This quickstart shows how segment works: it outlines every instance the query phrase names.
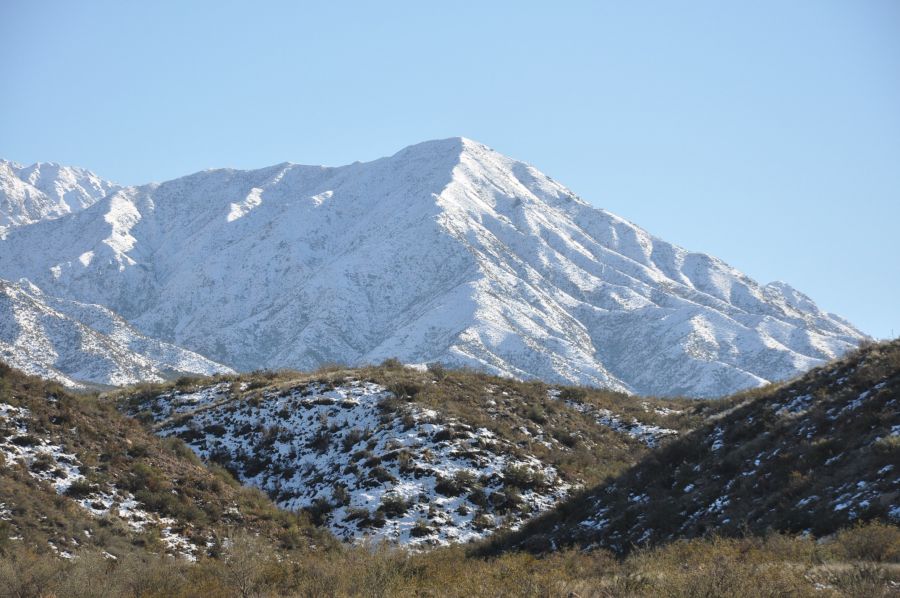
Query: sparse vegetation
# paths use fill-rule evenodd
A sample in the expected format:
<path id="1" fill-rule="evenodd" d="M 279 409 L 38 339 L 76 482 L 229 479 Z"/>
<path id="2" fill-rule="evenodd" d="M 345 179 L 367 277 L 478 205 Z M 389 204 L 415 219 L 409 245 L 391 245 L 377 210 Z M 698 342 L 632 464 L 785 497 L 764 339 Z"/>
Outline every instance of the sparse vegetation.
<path id="1" fill-rule="evenodd" d="M 689 597 L 709 596 L 886 597 L 894 594 L 900 578 L 895 564 L 866 560 L 843 560 L 847 550 L 841 537 L 819 544 L 809 539 L 773 534 L 762 538 L 728 539 L 714 537 L 680 542 L 652 550 L 639 550 L 621 560 L 602 550 L 586 553 L 566 549 L 540 558 L 520 552 L 489 559 L 473 557 L 461 546 L 412 555 L 383 546 L 282 552 L 255 536 L 237 532 L 218 557 L 194 563 L 163 558 L 138 550 L 128 550 L 113 561 L 98 552 L 84 551 L 73 561 L 22 550 L 0 554 L 0 596 L 163 596 L 174 597 L 205 596 L 237 597 L 250 596 L 516 596 L 551 597 L 582 596 L 656 596 Z M 870 528 L 862 527 L 857 534 L 865 537 Z"/>
<path id="2" fill-rule="evenodd" d="M 731 407 L 707 417 L 704 424 L 648 454 L 635 466 L 527 524 L 521 531 L 496 540 L 495 548 L 516 546 L 542 552 L 552 545 L 599 545 L 624 553 L 642 545 L 659 545 L 712 532 L 725 536 L 762 534 L 769 530 L 823 537 L 842 530 L 848 546 L 856 523 L 872 521 L 890 522 L 894 527 L 898 520 L 898 474 L 895 447 L 900 429 L 900 340 L 892 343 L 874 344 L 785 384 L 744 392 L 729 399 Z M 875 537 L 870 531 L 867 544 Z"/>
<path id="3" fill-rule="evenodd" d="M 350 508 L 346 486 L 329 483 L 322 498 L 301 514 L 278 510 L 263 492 L 241 487 L 223 467 L 201 463 L 184 441 L 149 434 L 152 415 L 141 423 L 118 414 L 116 402 L 140 414 L 149 399 L 174 388 L 193 389 L 209 383 L 192 379 L 101 396 L 69 394 L 57 386 L 0 367 L 0 401 L 31 411 L 28 433 L 2 427 L 0 434 L 31 448 L 50 438 L 76 457 L 85 477 L 68 485 L 62 496 L 34 475 L 51 475 L 57 463 L 42 455 L 26 466 L 16 461 L 0 463 L 0 596 L 512 596 L 889 596 L 900 586 L 900 531 L 887 515 L 892 495 L 857 512 L 854 525 L 834 505 L 806 519 L 792 506 L 851 479 L 859 491 L 896 482 L 896 428 L 900 343 L 875 345 L 788 384 L 745 392 L 720 402 L 637 399 L 589 389 L 562 388 L 554 399 L 543 384 L 508 381 L 472 372 L 431 367 L 423 373 L 392 363 L 356 371 L 355 376 L 403 391 L 383 412 L 403 419 L 407 404 L 431 410 L 432 443 L 472 437 L 472 448 L 492 445 L 483 429 L 495 435 L 509 455 L 535 454 L 569 480 L 584 480 L 595 486 L 518 532 L 486 543 L 413 553 L 386 546 L 340 544 L 317 526 L 335 509 L 347 507 L 349 519 L 368 529 L 384 528 L 387 517 L 408 517 L 413 537 L 432 542 L 439 525 L 413 509 L 421 499 L 388 492 L 373 509 Z M 505 509 L 523 508 L 522 494 L 553 483 L 538 468 L 515 463 L 495 473 L 501 484 L 461 468 L 435 481 L 443 498 L 467 497 L 454 515 L 471 519 L 475 528 L 502 532 Z M 346 468 L 379 483 L 389 483 L 390 466 L 415 471 L 418 458 L 398 443 L 373 444 L 370 430 L 333 428 L 329 423 L 312 447 L 339 451 L 348 458 Z M 161 526 L 136 532 L 116 516 L 93 516 L 72 501 L 95 500 L 104 488 L 131 493 L 142 507 L 174 521 L 169 528 L 205 547 L 195 563 L 163 555 L 179 553 L 168 546 Z M 293 389 L 301 379 L 337 386 L 348 372 L 336 366 L 307 376 L 292 372 L 262 372 L 244 377 L 216 377 L 240 403 L 262 405 L 266 392 Z M 631 542 L 627 550 L 567 548 L 563 539 L 603 490 L 612 529 Z M 574 401 L 681 432 L 656 450 L 599 424 L 565 403 Z M 742 492 L 746 515 L 729 523 L 704 515 L 695 526 L 682 527 L 687 506 L 711 503 L 731 479 L 730 492 Z M 256 467 L 276 464 L 267 454 L 288 431 L 269 424 L 241 432 L 260 440 Z M 635 541 L 640 530 L 654 529 L 647 543 Z M 744 475 L 755 458 L 755 477 Z M 321 408 L 345 409 L 335 400 Z M 721 440 L 722 453 L 710 448 Z"/>
<path id="4" fill-rule="evenodd" d="M 316 543 L 323 546 L 334 543 L 328 534 L 316 528 L 301 515 L 280 510 L 256 490 L 241 487 L 228 472 L 215 465 L 205 466 L 178 438 L 159 438 L 147 432 L 139 422 L 119 414 L 112 401 L 91 394 L 75 395 L 41 379 L 24 375 L 0 363 L 0 379 L 5 393 L 0 402 L 28 410 L 29 433 L 39 443 L 44 440 L 60 445 L 75 457 L 83 478 L 73 480 L 60 496 L 49 483 L 35 478 L 16 461 L 0 465 L 0 504 L 10 509 L 7 521 L 0 513 L 0 550 L 14 549 L 18 553 L 30 547 L 40 553 L 51 543 L 59 551 L 105 551 L 113 555 L 125 555 L 139 546 L 164 552 L 165 546 L 150 547 L 151 530 L 142 534 L 130 529 L 126 520 L 107 514 L 95 516 L 72 502 L 77 500 L 102 511 L 108 508 L 101 495 L 132 495 L 141 509 L 157 517 L 173 517 L 180 535 L 203 546 L 228 536 L 236 526 L 275 540 L 288 529 L 295 529 L 304 537 L 303 544 Z M 35 461 L 50 479 L 57 479 L 46 453 L 39 453 Z M 19 539 L 10 543 L 10 535 Z"/>

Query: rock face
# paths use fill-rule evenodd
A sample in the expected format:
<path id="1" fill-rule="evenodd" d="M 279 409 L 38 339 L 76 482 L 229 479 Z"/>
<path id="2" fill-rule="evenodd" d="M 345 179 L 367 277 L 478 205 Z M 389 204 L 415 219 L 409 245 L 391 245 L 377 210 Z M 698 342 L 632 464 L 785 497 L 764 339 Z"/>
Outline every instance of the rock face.
<path id="1" fill-rule="evenodd" d="M 0 236 L 6 228 L 54 218 L 84 209 L 120 187 L 83 169 L 63 166 L 53 163 L 37 163 L 27 167 L 10 161 L 0 160 Z"/>
<path id="2" fill-rule="evenodd" d="M 232 372 L 229 368 L 213 362 L 197 354 L 143 335 L 105 307 L 49 297 L 27 281 L 20 284 L 0 280 L 0 360 L 27 373 L 59 381 L 68 387 L 81 388 L 87 383 L 103 385 L 121 385 L 147 381 L 158 381 L 184 374 L 206 375 Z"/>
<path id="3" fill-rule="evenodd" d="M 306 369 L 330 362 L 356 364 L 396 357 L 403 361 L 467 365 L 510 376 L 595 385 L 644 394 L 715 396 L 798 374 L 855 346 L 865 335 L 837 316 L 822 312 L 810 299 L 784 283 L 759 284 L 716 258 L 677 247 L 604 210 L 595 209 L 538 170 L 467 139 L 455 138 L 411 146 L 386 159 L 334 168 L 282 164 L 254 171 L 211 170 L 163 183 L 115 190 L 80 212 L 10 230 L 0 242 L 0 277 L 27 278 L 52 295 L 110 307 L 143 333 L 183 346 L 240 370 L 285 367 Z"/>

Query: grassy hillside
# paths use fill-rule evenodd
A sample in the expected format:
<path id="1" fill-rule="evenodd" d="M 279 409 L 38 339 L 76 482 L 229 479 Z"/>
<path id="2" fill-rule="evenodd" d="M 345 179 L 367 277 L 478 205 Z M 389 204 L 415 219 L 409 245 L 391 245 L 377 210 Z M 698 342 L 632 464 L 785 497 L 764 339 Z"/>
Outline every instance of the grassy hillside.
<path id="1" fill-rule="evenodd" d="M 655 400 L 593 390 L 520 383 L 466 371 L 412 370 L 395 363 L 354 370 L 337 368 L 310 374 L 287 372 L 176 381 L 99 395 L 72 395 L 58 386 L 0 368 L 0 596 L 84 596 L 891 596 L 900 589 L 900 532 L 892 515 L 897 495 L 897 408 L 900 343 L 873 346 L 792 382 L 717 401 Z M 339 473 L 348 490 L 381 497 L 417 484 L 431 492 L 396 516 L 380 503 L 367 512 L 371 521 L 404 522 L 420 547 L 440 544 L 440 528 L 453 526 L 439 515 L 474 503 L 466 522 L 483 513 L 496 518 L 495 539 L 412 552 L 395 545 L 339 542 L 328 532 L 343 506 L 336 504 L 334 477 Z M 575 496 L 528 523 L 530 499 L 564 489 Z M 291 500 L 300 513 L 279 510 L 266 493 L 236 484 L 234 476 L 256 484 L 277 500 Z M 301 465 L 289 476 L 287 464 L 307 458 L 318 460 L 318 469 Z M 350 414 L 369 425 L 346 429 L 336 424 Z M 526 463 L 526 467 L 488 469 L 497 463 Z M 487 468 L 473 479 L 456 471 Z M 528 474 L 553 470 L 553 481 Z"/>
<path id="2" fill-rule="evenodd" d="M 80 550 L 97 549 L 117 557 L 137 547 L 156 552 L 195 558 L 221 549 L 221 543 L 235 527 L 268 536 L 276 543 L 304 546 L 331 542 L 329 535 L 313 527 L 304 517 L 276 509 L 261 492 L 240 486 L 225 470 L 205 467 L 178 439 L 161 439 L 149 433 L 136 421 L 119 413 L 113 404 L 93 396 L 69 394 L 58 385 L 25 375 L 0 364 L 0 550 L 8 551 L 26 547 L 42 552 L 49 549 L 65 557 Z"/>
<path id="3" fill-rule="evenodd" d="M 227 468 L 242 482 L 261 488 L 282 508 L 307 510 L 311 518 L 345 539 L 369 537 L 422 546 L 476 540 L 501 530 L 513 528 L 561 500 L 583 485 L 625 470 L 653 447 L 669 441 L 723 405 L 688 401 L 635 400 L 625 395 L 594 390 L 548 388 L 540 383 L 522 383 L 467 371 L 415 370 L 390 362 L 374 368 L 324 370 L 311 375 L 288 372 L 193 380 L 185 379 L 171 385 L 154 385 L 113 395 L 126 411 L 139 418 L 159 435 L 180 437 L 204 459 Z"/>
<path id="4" fill-rule="evenodd" d="M 716 537 L 678 542 L 654 549 L 638 549 L 622 560 L 603 550 L 587 552 L 564 550 L 538 557 L 524 552 L 509 552 L 493 558 L 476 557 L 457 546 L 416 554 L 381 548 L 343 546 L 338 550 L 278 553 L 269 542 L 245 535 L 237 535 L 221 555 L 192 562 L 134 550 L 113 561 L 93 552 L 79 552 L 74 560 L 24 551 L 0 553 L 0 597 L 32 598 L 63 595 L 69 598 L 108 597 L 175 598 L 277 596 L 421 597 L 425 596 L 468 597 L 689 597 L 746 596 L 780 598 L 784 596 L 828 598 L 848 597 L 875 598 L 895 596 L 900 583 L 900 534 L 894 526 L 870 525 L 845 531 L 823 543 L 807 538 L 771 534 L 763 538 L 725 539 Z"/>
<path id="5" fill-rule="evenodd" d="M 496 547 L 522 547 L 539 551 L 567 545 L 608 548 L 624 554 L 637 546 L 653 546 L 684 538 L 700 537 L 712 533 L 731 536 L 761 534 L 771 530 L 822 537 L 859 522 L 879 520 L 895 526 L 900 519 L 900 341 L 869 346 L 787 384 L 748 392 L 731 398 L 731 408 L 711 416 L 695 430 L 645 456 L 640 463 L 554 510 L 517 533 L 498 541 Z"/>

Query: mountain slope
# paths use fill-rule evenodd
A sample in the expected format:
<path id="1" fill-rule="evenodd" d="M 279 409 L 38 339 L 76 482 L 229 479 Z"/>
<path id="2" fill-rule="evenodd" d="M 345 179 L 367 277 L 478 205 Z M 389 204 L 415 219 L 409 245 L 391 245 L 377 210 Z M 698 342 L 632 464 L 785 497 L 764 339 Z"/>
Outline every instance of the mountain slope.
<path id="1" fill-rule="evenodd" d="M 341 539 L 373 538 L 413 546 L 429 546 L 478 540 L 502 528 L 512 529 L 558 502 L 577 486 L 616 473 L 633 464 L 654 445 L 687 429 L 697 416 L 673 409 L 662 411 L 668 401 L 647 399 L 639 405 L 629 396 L 601 391 L 581 392 L 578 407 L 551 399 L 544 384 L 518 382 L 465 371 L 416 370 L 389 363 L 384 366 L 306 374 L 290 373 L 242 376 L 228 381 L 199 380 L 171 388 L 126 389 L 118 393 L 127 412 L 147 422 L 157 434 L 182 438 L 201 458 L 223 465 L 240 481 L 264 490 L 281 508 L 307 510 Z M 585 406 L 603 404 L 617 417 L 601 422 Z M 713 406 L 686 400 L 678 406 L 705 409 Z"/>
<path id="2" fill-rule="evenodd" d="M 69 560 L 77 552 L 100 552 L 111 561 L 138 550 L 176 555 L 191 559 L 219 553 L 240 528 L 277 542 L 280 537 L 289 545 L 334 544 L 327 535 L 292 514 L 277 510 L 262 494 L 239 486 L 226 472 L 207 470 L 181 442 L 156 438 L 135 421 L 117 412 L 113 405 L 94 396 L 70 394 L 54 383 L 27 376 L 0 363 L 0 555 L 16 551 L 50 552 Z"/>
<path id="3" fill-rule="evenodd" d="M 900 516 L 900 341 L 870 346 L 783 386 L 736 396 L 734 407 L 709 417 L 706 425 L 658 450 L 620 476 L 611 479 L 500 544 L 544 551 L 550 546 L 580 545 L 626 552 L 637 546 L 652 545 L 714 533 L 725 535 L 761 534 L 771 530 L 822 537 L 862 521 L 878 520 L 898 525 Z"/>
<path id="4" fill-rule="evenodd" d="M 6 228 L 23 225 L 60 216 L 82 210 L 120 187 L 97 176 L 92 172 L 79 168 L 62 166 L 54 163 L 36 163 L 26 167 L 6 160 L 0 160 L 0 237 Z"/>
<path id="5" fill-rule="evenodd" d="M 25 280 L 18 284 L 0 280 L 0 359 L 25 372 L 55 380 L 73 388 L 84 388 L 85 384 L 112 385 L 132 384 L 143 381 L 160 381 L 180 375 L 230 373 L 229 368 L 208 360 L 197 354 L 143 335 L 111 311 L 103 307 L 50 297 Z"/>
<path id="6" fill-rule="evenodd" d="M 361 364 L 394 356 L 406 362 L 440 361 L 453 366 L 467 365 L 510 376 L 595 385 L 642 394 L 715 396 L 793 376 L 853 348 L 864 335 L 840 318 L 823 312 L 808 298 L 783 283 L 761 285 L 715 258 L 676 247 L 605 211 L 595 209 L 535 169 L 468 140 L 456 138 L 416 145 L 374 162 L 331 168 L 284 164 L 253 171 L 213 170 L 163 183 L 118 190 L 82 212 L 12 230 L 0 244 L 0 277 L 29 279 L 52 295 L 109 307 L 145 333 L 191 349 L 243 371 L 267 366 L 312 369 L 324 363 Z"/>
<path id="7" fill-rule="evenodd" d="M 878 525 L 849 529 L 823 540 L 774 534 L 765 538 L 699 539 L 636 552 L 618 560 L 606 551 L 561 550 L 539 557 L 517 551 L 484 559 L 461 547 L 412 552 L 336 543 L 325 531 L 312 527 L 304 515 L 277 510 L 259 491 L 238 487 L 222 468 L 204 468 L 177 438 L 159 439 L 116 411 L 108 397 L 70 394 L 52 383 L 13 372 L 0 363 L 0 594 L 8 596 L 426 596 L 698 596 L 894 596 L 897 590 L 900 535 L 896 526 Z M 421 408 L 448 397 L 451 408 L 479 406 L 478 414 L 500 429 L 505 425 L 527 426 L 535 450 L 565 428 L 586 434 L 578 441 L 613 440 L 591 434 L 595 429 L 628 438 L 604 425 L 573 427 L 581 411 L 567 408 L 567 402 L 607 407 L 623 420 L 619 407 L 639 415 L 644 410 L 635 398 L 593 389 L 551 389 L 539 383 L 523 383 L 466 372 L 411 372 L 395 367 L 355 371 L 361 378 L 367 371 L 398 391 L 431 378 L 411 399 Z M 161 416 L 190 407 L 189 394 L 221 382 L 237 382 L 232 399 L 244 399 L 250 404 L 297 376 L 256 375 L 198 381 L 197 389 L 184 380 L 174 386 L 147 386 L 127 391 Z M 729 407 L 729 401 L 646 400 L 644 416 L 675 427 Z M 315 375 L 323 382 L 343 380 L 346 370 Z M 544 424 L 515 415 L 540 406 L 531 416 Z M 604 469 L 607 461 L 597 458 L 594 465 Z M 241 383 L 262 385 L 239 390 Z"/>

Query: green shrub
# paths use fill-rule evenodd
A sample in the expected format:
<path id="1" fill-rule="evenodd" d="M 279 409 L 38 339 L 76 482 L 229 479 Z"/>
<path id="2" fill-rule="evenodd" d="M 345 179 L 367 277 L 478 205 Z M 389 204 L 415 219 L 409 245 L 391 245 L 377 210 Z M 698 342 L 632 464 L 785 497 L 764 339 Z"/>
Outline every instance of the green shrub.
<path id="1" fill-rule="evenodd" d="M 478 514 L 473 518 L 472 523 L 473 527 L 478 530 L 482 530 L 491 529 L 495 527 L 495 523 L 494 519 L 490 514 L 482 512 Z"/>
<path id="2" fill-rule="evenodd" d="M 405 514 L 409 508 L 409 503 L 400 495 L 396 493 L 391 492 L 385 493 L 377 510 L 389 517 L 399 517 Z"/>
<path id="3" fill-rule="evenodd" d="M 90 483 L 85 479 L 80 479 L 71 483 L 65 492 L 66 495 L 74 499 L 81 499 L 93 494 L 96 490 L 95 486 Z"/>
<path id="4" fill-rule="evenodd" d="M 410 534 L 413 537 L 422 537 L 427 536 L 432 534 L 432 529 L 428 525 L 427 521 L 420 519 L 416 521 L 416 522 L 413 528 L 411 529 Z"/>
<path id="5" fill-rule="evenodd" d="M 412 381 L 404 380 L 395 381 L 387 385 L 387 388 L 395 397 L 413 401 L 423 388 L 419 384 Z"/>
<path id="6" fill-rule="evenodd" d="M 364 437 L 363 431 L 357 428 L 347 431 L 342 440 L 342 451 L 345 453 L 349 453 L 357 443 L 361 441 Z"/>
<path id="7" fill-rule="evenodd" d="M 900 436 L 896 435 L 882 437 L 873 443 L 873 450 L 880 454 L 900 459 Z"/>
<path id="8" fill-rule="evenodd" d="M 508 485 L 521 489 L 532 489 L 541 487 L 545 485 L 544 473 L 532 469 L 525 465 L 508 465 L 502 472 L 503 478 Z"/>

